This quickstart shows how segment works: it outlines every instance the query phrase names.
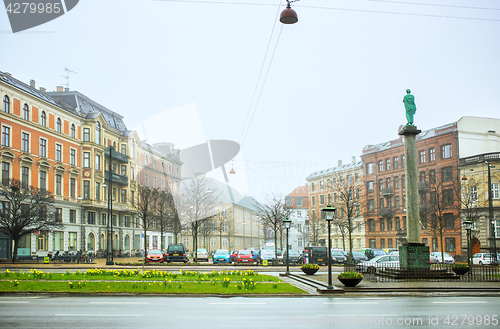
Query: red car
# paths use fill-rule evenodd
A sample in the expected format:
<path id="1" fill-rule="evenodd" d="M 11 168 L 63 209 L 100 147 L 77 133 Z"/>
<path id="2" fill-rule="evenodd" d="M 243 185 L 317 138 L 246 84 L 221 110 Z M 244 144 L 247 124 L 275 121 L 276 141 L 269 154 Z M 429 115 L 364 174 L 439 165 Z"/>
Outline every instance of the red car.
<path id="1" fill-rule="evenodd" d="M 238 250 L 237 252 L 232 255 L 233 259 L 233 264 L 248 263 L 246 264 L 252 263 L 255 261 L 253 257 L 252 252 L 249 250 Z"/>
<path id="2" fill-rule="evenodd" d="M 157 249 L 149 249 L 146 255 L 146 262 L 158 262 L 163 263 L 164 261 L 164 256 L 161 250 Z"/>

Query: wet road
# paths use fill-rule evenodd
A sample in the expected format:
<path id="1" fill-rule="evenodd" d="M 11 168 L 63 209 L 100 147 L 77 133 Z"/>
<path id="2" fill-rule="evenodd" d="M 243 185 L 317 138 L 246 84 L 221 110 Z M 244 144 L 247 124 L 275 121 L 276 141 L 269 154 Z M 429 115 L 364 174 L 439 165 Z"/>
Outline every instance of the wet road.
<path id="1" fill-rule="evenodd" d="M 344 298 L 322 297 L 286 298 L 233 297 L 229 298 L 205 297 L 201 298 L 185 297 L 96 297 L 0 296 L 0 328 L 200 328 L 308 328 L 315 327 L 370 328 L 402 327 L 437 328 L 449 327 L 458 328 L 499 328 L 500 298 L 496 297 L 404 297 L 382 298 Z"/>

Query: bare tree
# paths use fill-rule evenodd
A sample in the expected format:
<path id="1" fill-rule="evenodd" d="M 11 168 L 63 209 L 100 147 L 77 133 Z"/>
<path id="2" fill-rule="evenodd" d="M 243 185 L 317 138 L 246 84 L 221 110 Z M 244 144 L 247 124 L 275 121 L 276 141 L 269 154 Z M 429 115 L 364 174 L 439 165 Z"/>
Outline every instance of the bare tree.
<path id="1" fill-rule="evenodd" d="M 263 226 L 271 229 L 274 233 L 274 238 L 275 252 L 277 255 L 277 241 L 278 235 L 283 224 L 283 220 L 288 217 L 289 217 L 293 210 L 293 208 L 288 208 L 286 205 L 285 198 L 280 195 L 274 194 L 268 196 L 265 203 L 256 203 L 256 206 L 259 210 L 261 214 L 261 221 Z"/>
<path id="2" fill-rule="evenodd" d="M 12 253 L 12 263 L 16 262 L 18 250 L 18 244 L 21 237 L 43 230 L 63 229 L 62 219 L 55 217 L 54 201 L 49 192 L 44 189 L 39 189 L 29 186 L 25 186 L 18 180 L 10 180 L 0 187 L 0 200 L 2 200 L 0 206 L 0 226 L 8 232 L 14 242 L 14 247 Z"/>
<path id="3" fill-rule="evenodd" d="M 213 218 L 214 227 L 219 236 L 219 244 L 222 249 L 223 242 L 222 244 L 222 241 L 223 233 L 225 233 L 228 238 L 228 242 L 229 242 L 230 232 L 229 228 L 231 227 L 232 209 L 228 209 L 228 210 L 219 211 Z"/>
<path id="4" fill-rule="evenodd" d="M 165 249 L 164 237 L 164 233 L 168 231 L 169 229 L 173 231 L 175 226 L 174 217 L 175 209 L 175 205 L 173 197 L 170 191 L 159 191 L 158 194 L 156 207 L 157 223 L 157 227 L 161 233 L 161 250 Z"/>
<path id="5" fill-rule="evenodd" d="M 187 223 L 193 239 L 193 250 L 194 262 L 198 262 L 197 261 L 198 236 L 203 223 L 210 220 L 215 214 L 215 207 L 219 196 L 209 188 L 209 180 L 201 176 L 197 176 L 189 181 L 184 187 L 182 192 L 181 215 L 183 222 Z"/>
<path id="6" fill-rule="evenodd" d="M 319 236 L 321 232 L 324 223 L 314 214 L 312 214 L 309 220 L 308 230 L 309 238 L 313 245 L 317 245 L 319 241 Z"/>
<path id="7" fill-rule="evenodd" d="M 153 228 L 156 220 L 156 210 L 158 202 L 158 190 L 145 186 L 139 186 L 138 197 L 137 203 L 136 201 L 130 203 L 133 204 L 138 216 L 140 219 L 140 225 L 143 230 L 144 238 L 144 248 L 145 256 L 143 260 L 143 265 L 145 262 L 147 250 L 147 231 Z"/>

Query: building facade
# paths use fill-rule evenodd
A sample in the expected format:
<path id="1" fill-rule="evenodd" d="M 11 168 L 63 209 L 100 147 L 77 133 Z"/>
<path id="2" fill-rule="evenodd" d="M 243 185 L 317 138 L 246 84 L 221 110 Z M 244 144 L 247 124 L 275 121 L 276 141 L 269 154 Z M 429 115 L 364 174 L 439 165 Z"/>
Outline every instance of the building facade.
<path id="1" fill-rule="evenodd" d="M 292 226 L 289 230 L 289 245 L 292 250 L 303 250 L 304 247 L 309 246 L 309 240 L 308 238 L 309 234 L 308 230 L 309 224 L 309 194 L 308 196 L 309 189 L 308 184 L 304 186 L 300 186 L 296 188 L 289 194 L 285 196 L 286 207 L 294 208 L 289 218 L 292 222 Z"/>

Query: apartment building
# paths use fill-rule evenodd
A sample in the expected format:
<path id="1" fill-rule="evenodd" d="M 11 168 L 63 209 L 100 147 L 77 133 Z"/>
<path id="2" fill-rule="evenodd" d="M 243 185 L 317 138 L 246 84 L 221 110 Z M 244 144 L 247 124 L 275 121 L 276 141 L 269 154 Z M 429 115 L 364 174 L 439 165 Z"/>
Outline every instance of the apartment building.
<path id="1" fill-rule="evenodd" d="M 309 238 L 308 240 L 309 233 L 308 229 L 309 223 L 309 189 L 308 185 L 300 186 L 296 188 L 289 194 L 285 196 L 285 206 L 294 209 L 289 218 L 292 222 L 292 226 L 289 230 L 289 244 L 292 250 L 303 250 L 304 247 L 309 245 Z"/>

